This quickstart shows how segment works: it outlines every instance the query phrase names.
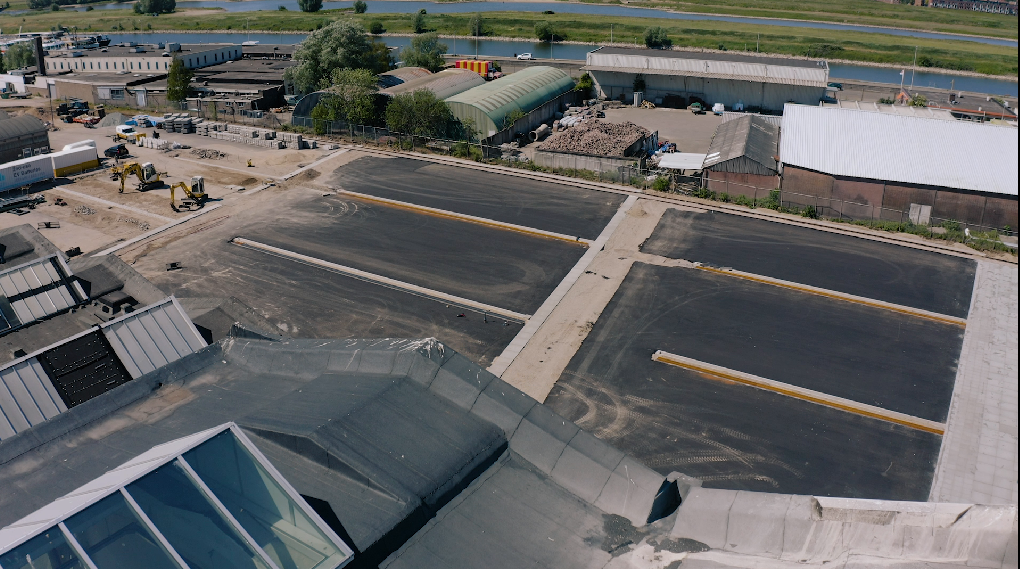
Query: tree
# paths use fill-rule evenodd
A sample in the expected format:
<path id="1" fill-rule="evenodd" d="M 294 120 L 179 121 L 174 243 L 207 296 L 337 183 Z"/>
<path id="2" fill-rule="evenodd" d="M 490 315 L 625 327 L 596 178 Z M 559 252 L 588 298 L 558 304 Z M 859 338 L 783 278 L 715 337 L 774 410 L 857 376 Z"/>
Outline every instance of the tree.
<path id="1" fill-rule="evenodd" d="M 383 34 L 386 30 L 383 25 L 380 21 L 373 21 L 370 25 L 369 29 L 369 33 L 376 35 Z"/>
<path id="2" fill-rule="evenodd" d="M 5 74 L 7 73 L 6 62 L 5 58 L 1 56 L 0 57 L 0 74 Z"/>
<path id="3" fill-rule="evenodd" d="M 327 116 L 330 121 L 341 120 L 353 124 L 370 124 L 375 122 L 376 115 L 375 98 L 374 94 L 377 90 L 377 79 L 374 72 L 364 69 L 335 69 L 328 80 L 329 85 L 323 85 L 324 90 L 328 91 L 329 95 L 325 96 L 319 104 L 325 106 L 328 112 Z"/>
<path id="4" fill-rule="evenodd" d="M 285 71 L 285 78 L 294 84 L 299 93 L 308 93 L 319 87 L 323 79 L 331 76 L 334 69 L 368 69 L 378 74 L 391 68 L 391 58 L 388 50 L 384 44 L 370 41 L 363 27 L 359 23 L 352 21 L 335 21 L 324 27 L 311 33 L 295 52 L 293 58 L 298 64 Z"/>
<path id="5" fill-rule="evenodd" d="M 479 12 L 472 15 L 469 21 L 470 33 L 472 36 L 479 37 L 485 35 L 484 20 Z"/>
<path id="6" fill-rule="evenodd" d="M 928 101 L 925 96 L 920 94 L 916 94 L 909 100 L 909 105 L 913 107 L 927 107 Z"/>
<path id="7" fill-rule="evenodd" d="M 356 0 L 353 5 L 354 11 L 357 14 L 362 14 L 366 12 L 368 7 L 366 2 L 362 0 Z"/>
<path id="8" fill-rule="evenodd" d="M 178 102 L 184 101 L 187 97 L 190 89 L 190 84 L 194 74 L 193 71 L 185 66 L 183 60 L 175 55 L 168 71 L 167 84 L 167 101 Z"/>
<path id="9" fill-rule="evenodd" d="M 402 93 L 394 97 L 389 104 L 386 111 L 386 126 L 392 132 L 419 136 L 437 137 L 445 135 L 453 119 L 452 114 L 447 104 L 436 97 L 435 93 L 427 89 L 420 89 L 409 93 Z"/>
<path id="10" fill-rule="evenodd" d="M 428 31 L 426 25 L 425 20 L 426 10 L 422 9 L 415 13 L 412 17 L 412 29 L 415 34 L 420 34 L 424 33 Z"/>
<path id="11" fill-rule="evenodd" d="M 667 49 L 671 47 L 672 42 L 664 28 L 660 27 L 647 28 L 645 35 L 645 43 L 647 47 L 658 49 Z"/>
<path id="12" fill-rule="evenodd" d="M 133 7 L 134 12 L 139 14 L 168 13 L 174 12 L 176 7 L 176 0 L 138 0 Z"/>
<path id="13" fill-rule="evenodd" d="M 443 56 L 447 51 L 448 46 L 440 42 L 438 34 L 433 32 L 412 37 L 410 45 L 401 50 L 401 58 L 405 66 L 422 67 L 432 72 L 438 71 L 446 65 Z"/>
<path id="14" fill-rule="evenodd" d="M 549 42 L 560 41 L 564 40 L 564 36 L 556 31 L 548 21 L 536 23 L 534 29 L 536 37 L 539 41 L 548 43 Z"/>
<path id="15" fill-rule="evenodd" d="M 323 0 L 298 0 L 298 5 L 301 11 L 306 12 L 317 12 L 321 9 L 323 4 Z"/>
<path id="16" fill-rule="evenodd" d="M 594 82 L 592 76 L 588 73 L 586 73 L 580 77 L 574 89 L 581 94 L 582 98 L 587 99 L 591 97 L 591 94 L 594 88 Z"/>
<path id="17" fill-rule="evenodd" d="M 18 69 L 30 66 L 36 64 L 36 56 L 34 48 L 29 42 L 19 42 L 10 46 L 4 56 L 6 69 Z"/>

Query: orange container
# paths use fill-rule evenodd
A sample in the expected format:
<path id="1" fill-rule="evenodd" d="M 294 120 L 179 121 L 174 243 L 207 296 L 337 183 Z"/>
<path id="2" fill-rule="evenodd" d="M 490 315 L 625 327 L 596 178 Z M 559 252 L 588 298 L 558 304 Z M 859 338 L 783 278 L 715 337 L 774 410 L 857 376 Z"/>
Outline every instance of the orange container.
<path id="1" fill-rule="evenodd" d="M 459 60 L 455 62 L 455 67 L 470 70 L 476 72 L 484 78 L 487 78 L 491 67 L 491 62 L 487 61 L 471 60 Z"/>

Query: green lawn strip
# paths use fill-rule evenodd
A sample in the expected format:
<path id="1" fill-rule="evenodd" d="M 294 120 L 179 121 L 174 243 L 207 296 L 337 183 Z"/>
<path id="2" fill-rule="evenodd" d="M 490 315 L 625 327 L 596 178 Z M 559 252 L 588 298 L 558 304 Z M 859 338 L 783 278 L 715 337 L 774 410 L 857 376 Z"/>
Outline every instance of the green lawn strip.
<path id="1" fill-rule="evenodd" d="M 568 40 L 593 43 L 608 42 L 612 23 L 614 41 L 640 43 L 647 27 L 660 26 L 667 29 L 675 45 L 683 47 L 753 51 L 760 33 L 761 53 L 807 56 L 905 66 L 912 64 L 915 45 L 919 48 L 919 59 L 934 68 L 967 70 L 985 74 L 1017 77 L 1018 56 L 1016 47 L 991 45 L 970 41 L 915 38 L 861 32 L 787 27 L 713 21 L 689 21 L 654 18 L 612 18 L 591 15 L 497 12 L 483 14 L 487 36 L 534 40 L 534 25 L 548 20 Z M 228 12 L 216 9 L 192 10 L 155 17 L 137 15 L 127 10 L 107 10 L 82 13 L 44 12 L 18 17 L 0 16 L 0 28 L 23 26 L 24 31 L 42 31 L 75 24 L 79 31 L 102 33 L 113 31 L 179 30 L 187 31 L 243 30 L 247 21 L 252 31 L 304 32 L 313 30 L 339 18 L 354 18 L 367 25 L 378 20 L 389 33 L 411 33 L 411 16 L 407 14 L 354 14 L 349 10 L 326 10 L 316 13 L 289 11 Z M 428 14 L 427 26 L 446 35 L 468 35 L 471 13 L 459 14 Z"/>

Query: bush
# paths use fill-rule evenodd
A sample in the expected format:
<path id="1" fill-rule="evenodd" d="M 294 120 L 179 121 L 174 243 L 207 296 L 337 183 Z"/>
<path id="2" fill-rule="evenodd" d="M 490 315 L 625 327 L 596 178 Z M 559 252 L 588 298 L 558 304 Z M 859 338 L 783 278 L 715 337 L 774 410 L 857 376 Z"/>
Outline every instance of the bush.
<path id="1" fill-rule="evenodd" d="M 376 35 L 384 34 L 386 30 L 383 25 L 380 21 L 373 21 L 369 27 L 369 33 Z"/>
<path id="2" fill-rule="evenodd" d="M 301 11 L 311 13 L 317 12 L 321 9 L 323 4 L 323 0 L 298 0 L 298 5 Z"/>
<path id="3" fill-rule="evenodd" d="M 278 7 L 278 11 L 288 11 L 287 7 L 283 5 L 279 5 Z"/>
<path id="4" fill-rule="evenodd" d="M 547 22 L 539 22 L 535 24 L 534 30 L 536 38 L 540 41 L 547 43 L 557 41 L 562 41 L 565 37 L 554 30 L 552 24 L 546 21 Z"/>
<path id="5" fill-rule="evenodd" d="M 670 182 L 668 178 L 663 176 L 657 176 L 652 185 L 652 189 L 659 192 L 665 192 L 669 190 L 670 186 Z"/>
<path id="6" fill-rule="evenodd" d="M 809 57 L 828 58 L 834 57 L 845 49 L 842 46 L 830 44 L 815 44 L 808 47 L 805 52 L 805 55 Z"/>
<path id="7" fill-rule="evenodd" d="M 152 14 L 171 13 L 175 11 L 176 5 L 176 0 L 138 0 L 134 5 L 133 9 L 135 13 L 144 14 Z"/>
<path id="8" fill-rule="evenodd" d="M 672 43 L 665 29 L 661 27 L 653 27 L 647 29 L 645 33 L 645 41 L 646 47 L 658 49 L 670 48 Z"/>
<path id="9" fill-rule="evenodd" d="M 816 219 L 818 218 L 817 210 L 816 210 L 815 206 L 808 205 L 801 213 L 802 216 L 807 218 Z"/>
<path id="10" fill-rule="evenodd" d="M 362 0 L 356 0 L 353 5 L 354 11 L 357 14 L 362 14 L 366 12 L 368 7 L 366 3 Z"/>
<path id="11" fill-rule="evenodd" d="M 482 157 L 482 152 L 480 148 L 462 140 L 461 142 L 456 142 L 453 146 L 452 152 L 453 156 L 460 158 L 468 158 L 477 161 L 481 161 Z"/>
<path id="12" fill-rule="evenodd" d="M 590 98 L 594 89 L 594 83 L 590 74 L 586 73 L 580 77 L 576 85 L 574 90 L 580 93 L 584 99 Z"/>

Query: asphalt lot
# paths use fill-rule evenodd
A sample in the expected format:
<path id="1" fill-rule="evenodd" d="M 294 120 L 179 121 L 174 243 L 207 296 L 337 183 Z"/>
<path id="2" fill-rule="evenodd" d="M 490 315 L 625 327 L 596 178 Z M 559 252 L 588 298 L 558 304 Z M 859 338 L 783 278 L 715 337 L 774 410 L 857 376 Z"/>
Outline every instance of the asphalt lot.
<path id="1" fill-rule="evenodd" d="M 374 203 L 348 199 L 341 196 L 318 196 L 310 192 L 292 192 L 282 203 L 289 215 L 279 216 L 275 211 L 257 216 L 240 236 L 321 259 L 508 309 L 529 314 L 536 310 L 587 249 L 582 245 L 538 237 Z"/>
<path id="2" fill-rule="evenodd" d="M 171 246 L 153 251 L 136 264 L 160 289 L 180 297 L 233 296 L 252 307 L 279 327 L 276 332 L 292 337 L 313 338 L 416 338 L 435 337 L 472 360 L 485 365 L 498 355 L 520 330 L 520 325 L 491 319 L 485 324 L 482 315 L 423 298 L 228 243 L 237 230 L 237 225 L 229 223 L 180 239 Z M 167 272 L 163 266 L 171 261 L 184 261 L 183 270 Z"/>
<path id="3" fill-rule="evenodd" d="M 616 212 L 625 196 L 503 175 L 437 164 L 421 160 L 365 156 L 334 170 L 328 182 L 331 186 L 383 198 L 397 200 L 589 239 L 595 239 Z"/>
<path id="4" fill-rule="evenodd" d="M 671 210 L 664 215 L 654 233 L 641 249 L 647 253 L 711 264 L 949 315 L 966 318 L 969 309 L 976 264 L 971 260 L 879 242 L 718 212 L 699 213 Z"/>
<path id="5" fill-rule="evenodd" d="M 962 337 L 961 329 L 879 309 L 691 269 L 635 264 L 546 400 L 557 411 L 664 472 L 676 470 L 728 488 L 925 500 L 939 449 L 940 437 L 751 388 L 704 378 L 683 369 L 652 361 L 651 354 L 660 349 L 706 362 L 937 421 L 946 419 Z"/>

